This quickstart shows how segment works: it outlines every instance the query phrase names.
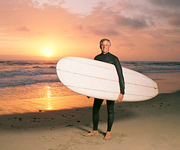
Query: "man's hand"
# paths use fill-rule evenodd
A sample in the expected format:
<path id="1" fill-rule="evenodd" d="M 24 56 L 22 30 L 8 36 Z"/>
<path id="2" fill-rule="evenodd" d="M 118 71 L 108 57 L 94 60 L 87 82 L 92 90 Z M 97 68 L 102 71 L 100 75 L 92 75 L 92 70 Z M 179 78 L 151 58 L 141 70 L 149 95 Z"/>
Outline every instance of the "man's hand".
<path id="1" fill-rule="evenodd" d="M 121 102 L 123 99 L 124 95 L 122 94 L 121 94 L 117 97 L 119 98 L 115 101 L 117 102 Z"/>

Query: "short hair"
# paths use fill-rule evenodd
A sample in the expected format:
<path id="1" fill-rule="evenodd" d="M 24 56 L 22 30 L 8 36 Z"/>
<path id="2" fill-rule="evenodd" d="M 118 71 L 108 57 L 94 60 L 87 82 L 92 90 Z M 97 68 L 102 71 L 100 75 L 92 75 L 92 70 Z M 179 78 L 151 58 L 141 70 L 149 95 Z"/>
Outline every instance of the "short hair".
<path id="1" fill-rule="evenodd" d="M 109 42 L 109 46 L 111 46 L 111 41 L 108 39 L 105 38 L 101 40 L 100 43 L 100 49 L 101 47 L 101 46 L 104 41 L 108 41 Z"/>

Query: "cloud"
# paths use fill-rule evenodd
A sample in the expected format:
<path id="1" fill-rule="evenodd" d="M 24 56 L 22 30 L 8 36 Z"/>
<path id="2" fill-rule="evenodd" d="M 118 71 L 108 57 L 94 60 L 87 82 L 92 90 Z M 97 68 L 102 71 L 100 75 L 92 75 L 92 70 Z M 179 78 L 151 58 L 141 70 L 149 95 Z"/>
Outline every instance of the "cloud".
<path id="1" fill-rule="evenodd" d="M 155 5 L 168 7 L 173 8 L 179 8 L 180 6 L 180 0 L 148 0 Z"/>
<path id="2" fill-rule="evenodd" d="M 166 51 L 167 51 L 168 47 L 169 46 L 161 43 L 155 43 L 148 45 L 150 46 L 157 51 L 161 52 Z"/>
<path id="3" fill-rule="evenodd" d="M 19 41 L 23 39 L 21 37 L 17 37 L 9 36 L 5 34 L 0 33 L 0 41 L 4 41 L 8 42 Z"/>
<path id="4" fill-rule="evenodd" d="M 81 24 L 84 30 L 82 31 L 84 32 L 89 30 L 89 34 L 94 33 L 95 35 L 106 36 L 125 36 L 122 32 L 131 30 L 132 32 L 146 28 L 150 26 L 148 22 L 148 20 L 145 15 L 141 14 L 142 15 L 138 15 L 132 12 L 132 10 L 135 11 L 135 7 L 131 4 L 126 2 L 118 3 L 111 3 L 111 5 L 107 5 L 110 3 L 102 2 L 97 5 L 89 15 L 81 19 Z M 129 32 L 128 35 L 130 35 Z"/>
<path id="5" fill-rule="evenodd" d="M 24 26 L 21 27 L 17 28 L 17 31 L 28 32 L 31 30 Z"/>
<path id="6" fill-rule="evenodd" d="M 160 19 L 158 20 L 165 20 L 162 22 L 166 21 L 167 23 L 165 24 L 169 24 L 176 27 L 180 27 L 180 12 L 176 11 L 173 11 L 173 12 L 166 9 L 164 10 L 157 10 L 153 13 Z"/>
<path id="7" fill-rule="evenodd" d="M 121 34 L 117 31 L 112 29 L 103 30 L 99 29 L 95 29 L 95 28 L 91 30 L 97 35 L 110 36 L 116 36 Z"/>
<path id="8" fill-rule="evenodd" d="M 152 44 L 152 46 L 159 48 L 163 48 L 168 47 L 164 44 L 160 43 L 156 44 Z"/>
<path id="9" fill-rule="evenodd" d="M 83 10 L 81 14 L 70 10 L 64 7 L 60 4 L 55 0 L 38 0 L 42 2 L 49 1 L 54 1 L 54 4 L 46 3 L 39 3 L 35 0 L 20 1 L 14 0 L 6 1 L 8 0 L 0 0 L 0 18 L 4 21 L 0 21 L 0 33 L 1 49 L 7 49 L 13 53 L 13 48 L 17 46 L 17 49 L 29 49 L 34 50 L 34 47 L 38 48 L 47 44 L 56 46 L 59 51 L 56 55 L 61 55 L 61 51 L 68 51 L 69 54 L 74 54 L 75 49 L 81 50 L 80 56 L 85 54 L 90 57 L 91 53 L 96 53 L 96 42 L 103 36 L 111 39 L 114 46 L 118 48 L 119 46 L 123 47 L 124 52 L 123 56 L 127 55 L 127 59 L 130 59 L 129 54 L 126 54 L 126 50 L 134 50 L 137 55 L 132 57 L 139 59 L 138 55 L 146 55 L 147 50 L 148 50 L 150 57 L 154 59 L 151 51 L 156 52 L 160 49 L 166 52 L 166 49 L 170 49 L 179 50 L 179 46 L 177 39 L 180 39 L 180 12 L 176 9 L 179 4 L 179 0 L 170 1 L 166 0 L 146 0 L 148 1 L 140 0 L 135 3 L 129 0 L 117 0 L 108 2 L 106 0 L 101 3 L 96 3 L 96 5 L 82 17 Z M 79 3 L 73 3 L 72 7 L 80 7 Z M 9 44 L 5 41 L 13 41 L 13 45 Z M 88 9 L 86 5 L 82 5 L 83 9 Z M 21 45 L 15 40 L 21 40 Z M 168 61 L 174 57 L 167 57 Z M 87 47 L 87 42 L 92 43 Z M 84 48 L 84 47 L 88 48 L 85 53 Z M 121 54 L 118 50 L 116 53 Z M 172 43 L 172 41 L 177 41 L 177 42 Z M 78 12 L 81 12 L 80 8 Z M 87 54 L 88 50 L 90 54 Z"/>
<path id="10" fill-rule="evenodd" d="M 119 47 L 135 47 L 134 43 L 126 42 L 128 43 L 123 44 L 119 44 Z"/>
<path id="11" fill-rule="evenodd" d="M 180 27 L 180 13 L 174 13 L 176 14 L 171 14 L 171 17 L 169 19 L 169 23 L 174 26 L 179 27 Z"/>
<path id="12" fill-rule="evenodd" d="M 115 23 L 116 21 L 117 25 L 121 26 L 125 26 L 129 27 L 133 29 L 142 29 L 148 27 L 148 25 L 146 21 L 145 22 L 144 18 L 130 18 L 122 16 L 116 16 L 115 19 Z"/>
<path id="13" fill-rule="evenodd" d="M 170 42 L 177 44 L 180 44 L 180 40 L 175 40 L 173 41 Z"/>

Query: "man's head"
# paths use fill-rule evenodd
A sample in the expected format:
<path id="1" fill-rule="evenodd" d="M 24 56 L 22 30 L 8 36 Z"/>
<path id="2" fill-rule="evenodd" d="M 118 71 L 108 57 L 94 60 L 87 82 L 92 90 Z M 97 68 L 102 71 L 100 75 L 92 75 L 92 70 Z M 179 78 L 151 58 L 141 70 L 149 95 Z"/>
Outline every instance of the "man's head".
<path id="1" fill-rule="evenodd" d="M 109 52 L 109 49 L 111 45 L 111 43 L 109 39 L 102 39 L 100 42 L 100 48 L 103 54 L 105 54 Z"/>

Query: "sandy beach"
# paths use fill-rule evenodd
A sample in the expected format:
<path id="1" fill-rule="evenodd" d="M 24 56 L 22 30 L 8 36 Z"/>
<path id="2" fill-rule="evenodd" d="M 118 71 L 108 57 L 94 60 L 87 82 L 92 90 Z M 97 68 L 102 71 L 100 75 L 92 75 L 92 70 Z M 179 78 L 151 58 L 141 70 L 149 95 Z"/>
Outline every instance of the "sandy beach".
<path id="1" fill-rule="evenodd" d="M 34 149 L 43 150 L 73 150 L 92 149 L 107 150 L 111 149 L 134 150 L 157 150 L 161 149 L 166 150 L 180 150 L 180 118 L 179 120 L 180 112 L 180 77 L 180 72 L 148 72 L 144 74 L 157 82 L 160 94 L 150 100 L 139 102 L 124 102 L 115 104 L 115 119 L 112 130 L 112 139 L 108 141 L 103 140 L 104 135 L 107 127 L 107 116 L 106 103 L 104 102 L 100 111 L 99 135 L 94 137 L 85 137 L 84 135 L 91 131 L 92 131 L 92 110 L 93 98 L 89 99 L 85 96 L 80 95 L 69 90 L 58 80 L 54 68 L 48 65 L 46 67 L 39 65 L 39 68 L 35 67 L 33 63 L 30 67 L 19 65 L 20 70 L 16 71 L 17 67 L 16 65 L 8 66 L 6 67 L 12 71 L 8 72 L 2 68 L 2 74 L 9 75 L 9 78 L 4 77 L 0 79 L 1 86 L 0 91 L 0 150 L 11 150 L 15 148 L 18 150 L 30 150 Z M 143 64 L 138 67 L 141 68 L 148 69 Z M 42 75 L 38 75 L 39 70 L 42 70 Z M 154 67 L 161 69 L 161 65 L 157 66 Z M 154 65 L 154 63 L 150 68 L 150 70 Z M 169 65 L 165 67 L 169 69 Z"/>
<path id="2" fill-rule="evenodd" d="M 30 150 L 34 149 L 43 150 L 63 150 L 94 149 L 107 150 L 105 149 L 140 150 L 152 150 L 156 149 L 171 150 L 180 150 L 180 118 L 179 120 L 180 112 L 180 91 L 172 93 L 163 93 L 150 100 L 141 102 L 116 103 L 115 108 L 115 119 L 112 131 L 112 139 L 108 141 L 103 140 L 104 134 L 106 130 L 106 105 L 103 105 L 100 112 L 100 120 L 99 129 L 100 135 L 93 137 L 85 137 L 84 134 L 86 134 L 92 130 L 91 107 L 87 106 L 87 107 L 68 109 L 53 111 L 41 111 L 34 113 L 11 114 L 1 115 L 0 118 L 0 149 L 5 150 L 10 150 L 15 148 L 18 150 Z M 93 100 L 89 100 L 91 104 Z"/>

